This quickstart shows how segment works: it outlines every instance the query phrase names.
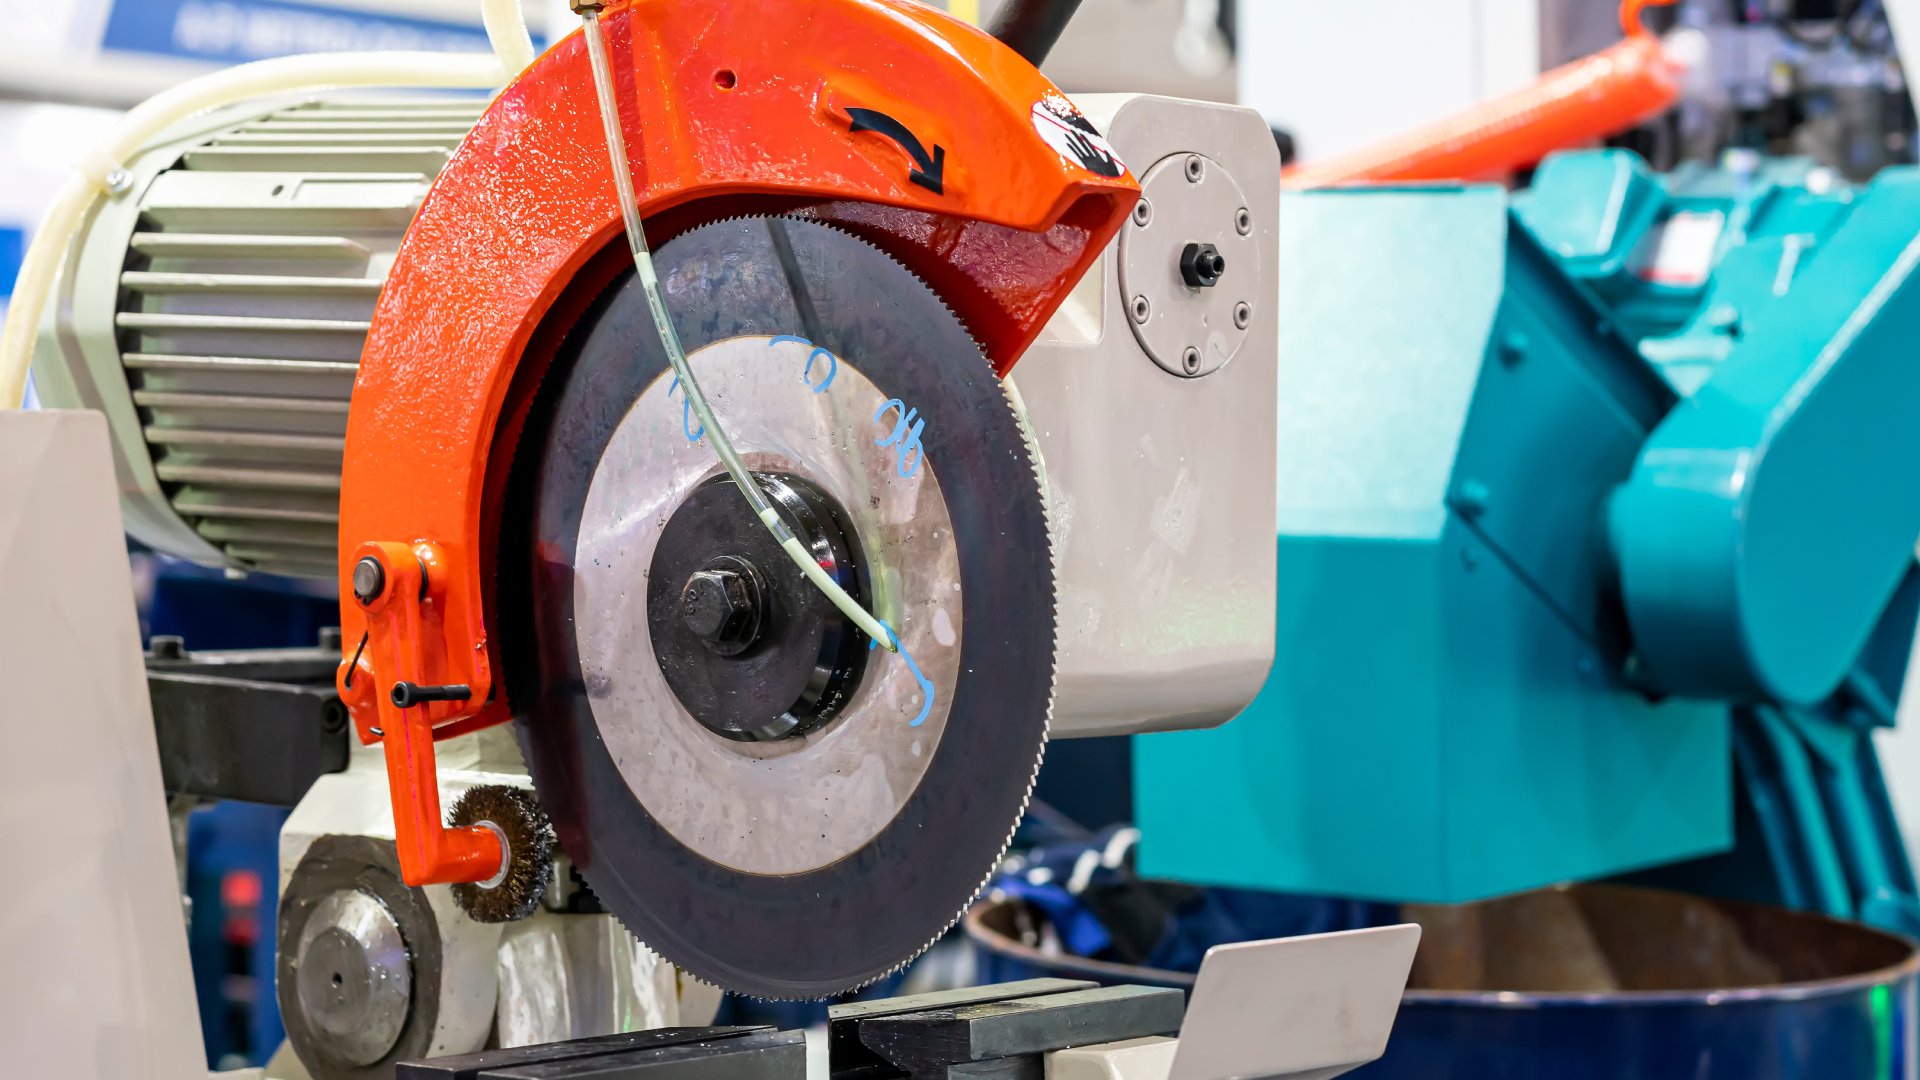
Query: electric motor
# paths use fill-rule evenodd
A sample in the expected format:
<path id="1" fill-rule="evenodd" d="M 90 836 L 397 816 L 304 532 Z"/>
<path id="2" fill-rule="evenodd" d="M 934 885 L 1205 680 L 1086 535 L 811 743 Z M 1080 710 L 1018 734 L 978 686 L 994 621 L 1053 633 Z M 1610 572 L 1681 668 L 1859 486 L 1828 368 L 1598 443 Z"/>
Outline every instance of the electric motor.
<path id="1" fill-rule="evenodd" d="M 349 401 L 367 329 L 394 254 L 427 189 L 483 110 L 484 100 L 336 98 L 255 103 L 194 118 L 129 163 L 129 181 L 100 207 L 76 241 L 36 354 L 36 389 L 47 406 L 99 409 L 109 415 L 128 533 L 160 551 L 239 569 L 328 578 L 336 572 L 338 497 Z"/>

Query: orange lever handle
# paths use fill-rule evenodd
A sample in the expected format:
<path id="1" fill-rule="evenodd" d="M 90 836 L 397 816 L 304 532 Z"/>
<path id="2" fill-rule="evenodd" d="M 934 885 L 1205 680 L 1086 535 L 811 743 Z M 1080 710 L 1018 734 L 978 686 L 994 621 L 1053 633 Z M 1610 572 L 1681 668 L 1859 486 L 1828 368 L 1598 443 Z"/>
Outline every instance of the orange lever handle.
<path id="1" fill-rule="evenodd" d="M 419 684 L 431 682 L 426 644 L 440 640 L 435 588 L 428 567 L 444 565 L 436 545 L 371 542 L 356 551 L 354 593 L 367 617 L 367 640 L 361 663 L 341 666 L 342 697 L 354 692 L 352 680 L 366 680 L 356 689 L 375 700 L 381 725 L 374 732 L 383 744 L 393 807 L 396 847 L 403 878 L 408 885 L 484 881 L 497 875 L 505 856 L 496 833 L 482 827 L 448 829 L 442 820 L 434 746 L 433 705 L 449 698 L 431 693 L 422 701 Z"/>

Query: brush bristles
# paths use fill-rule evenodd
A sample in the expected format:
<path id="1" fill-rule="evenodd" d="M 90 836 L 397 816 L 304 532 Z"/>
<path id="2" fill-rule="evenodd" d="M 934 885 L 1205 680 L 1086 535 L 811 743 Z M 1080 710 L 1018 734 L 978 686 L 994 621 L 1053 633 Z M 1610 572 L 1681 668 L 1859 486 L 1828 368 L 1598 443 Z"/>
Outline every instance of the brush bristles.
<path id="1" fill-rule="evenodd" d="M 520 920 L 533 913 L 541 904 L 552 873 L 554 836 L 548 816 L 531 791 L 515 787 L 492 785 L 471 788 L 456 801 L 449 815 L 449 826 L 464 827 L 490 822 L 505 836 L 507 867 L 503 880 L 490 889 L 474 882 L 452 885 L 453 899 L 469 917 L 480 923 L 502 923 Z"/>

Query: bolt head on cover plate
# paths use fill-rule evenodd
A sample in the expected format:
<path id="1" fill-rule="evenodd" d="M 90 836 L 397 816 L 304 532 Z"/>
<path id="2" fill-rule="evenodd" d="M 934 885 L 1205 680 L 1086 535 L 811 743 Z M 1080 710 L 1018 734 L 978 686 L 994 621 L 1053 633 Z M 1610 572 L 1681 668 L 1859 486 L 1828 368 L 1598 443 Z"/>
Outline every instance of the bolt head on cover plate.
<path id="1" fill-rule="evenodd" d="M 1143 201 L 1150 200 L 1152 209 L 1144 222 L 1137 216 L 1120 234 L 1119 275 L 1123 295 L 1131 297 L 1132 328 L 1141 347 L 1158 366 L 1175 375 L 1189 378 L 1210 375 L 1236 357 L 1271 291 L 1247 198 L 1232 174 L 1221 163 L 1197 154 L 1175 153 L 1154 164 L 1142 176 Z"/>

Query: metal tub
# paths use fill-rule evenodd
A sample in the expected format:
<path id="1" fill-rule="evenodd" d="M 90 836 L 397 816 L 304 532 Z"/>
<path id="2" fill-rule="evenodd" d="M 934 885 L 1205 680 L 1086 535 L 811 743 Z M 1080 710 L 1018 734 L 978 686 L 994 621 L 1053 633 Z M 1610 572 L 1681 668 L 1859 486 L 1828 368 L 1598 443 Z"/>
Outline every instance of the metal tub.
<path id="1" fill-rule="evenodd" d="M 1915 1048 L 1917 951 L 1914 942 L 1863 926 L 1777 908 L 1612 885 L 1577 885 L 1459 906 L 1408 906 L 1403 914 L 1426 929 L 1410 985 L 1385 1058 L 1350 1075 L 1363 1078 L 1612 1080 L 1616 1078 L 1894 1078 L 1920 1075 Z M 982 976 L 998 979 L 1050 974 L 1190 987 L 1191 973 L 1143 969 L 1045 953 L 1019 941 L 1019 926 L 1033 915 L 1010 902 L 988 901 L 970 912 L 964 927 L 982 954 Z"/>

